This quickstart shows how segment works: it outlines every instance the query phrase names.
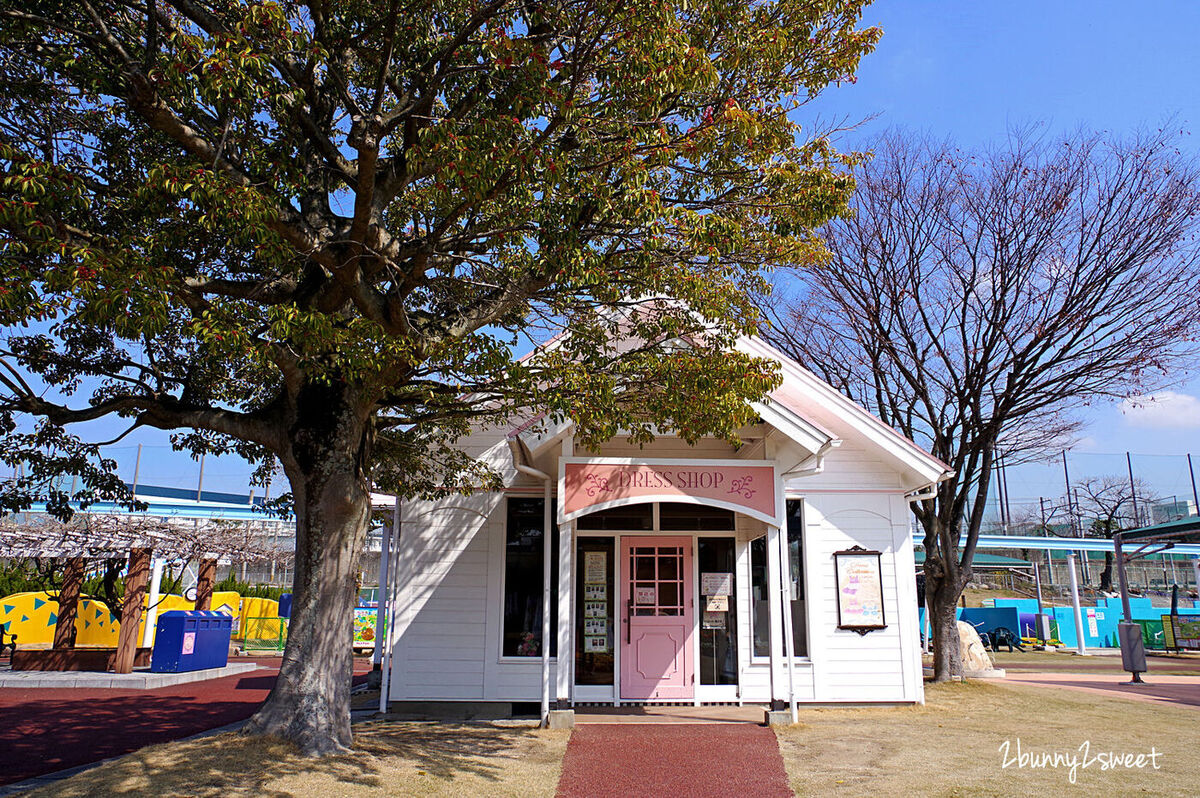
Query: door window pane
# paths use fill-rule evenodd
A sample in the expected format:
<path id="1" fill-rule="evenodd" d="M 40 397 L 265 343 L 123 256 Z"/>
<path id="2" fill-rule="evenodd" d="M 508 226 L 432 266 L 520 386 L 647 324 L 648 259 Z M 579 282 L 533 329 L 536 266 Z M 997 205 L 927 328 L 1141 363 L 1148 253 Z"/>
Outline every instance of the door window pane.
<path id="1" fill-rule="evenodd" d="M 542 651 L 543 561 L 544 549 L 543 536 L 544 504 L 542 499 L 524 498 L 509 498 L 507 508 L 504 591 L 504 609 L 502 655 L 518 657 L 541 657 Z M 557 639 L 558 529 L 555 523 L 551 530 L 551 629 L 550 654 L 556 656 Z M 556 516 L 552 507 L 552 519 Z"/>
<path id="2" fill-rule="evenodd" d="M 792 619 L 794 652 L 796 656 L 807 656 L 807 625 L 803 549 L 802 502 L 798 500 L 787 500 L 786 532 L 789 563 L 783 569 L 785 581 L 791 588 L 792 599 L 790 603 Z M 752 587 L 753 647 L 754 656 L 769 657 L 769 641 L 770 627 L 768 611 L 766 540 L 765 536 L 752 541 L 750 546 Z"/>
<path id="3" fill-rule="evenodd" d="M 753 657 L 768 657 L 770 653 L 770 629 L 768 599 L 768 587 L 766 549 L 766 537 L 762 536 L 751 541 L 750 545 L 751 565 L 751 580 Z"/>
<path id="4" fill-rule="evenodd" d="M 576 685 L 614 685 L 614 649 L 616 638 L 614 611 L 614 540 L 610 538 L 581 538 L 577 544 L 578 574 L 576 604 L 576 660 L 575 671 Z"/>
<path id="5" fill-rule="evenodd" d="M 734 538 L 711 538 L 699 537 L 697 541 L 697 564 L 702 592 L 706 581 L 705 575 L 730 574 L 730 591 L 726 599 L 701 595 L 698 604 L 700 612 L 700 684 L 738 684 L 737 621 L 735 551 Z M 723 605 L 728 608 L 724 610 L 715 609 Z M 721 581 L 715 578 L 707 581 Z"/>
<path id="6" fill-rule="evenodd" d="M 658 584 L 658 603 L 660 610 L 659 615 L 680 615 L 679 585 L 675 582 L 665 581 Z"/>

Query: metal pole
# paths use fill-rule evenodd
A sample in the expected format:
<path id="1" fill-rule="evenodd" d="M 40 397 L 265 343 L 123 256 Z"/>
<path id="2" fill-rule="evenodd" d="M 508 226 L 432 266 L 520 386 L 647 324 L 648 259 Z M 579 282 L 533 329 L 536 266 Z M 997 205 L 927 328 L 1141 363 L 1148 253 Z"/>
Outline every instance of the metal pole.
<path id="1" fill-rule="evenodd" d="M 1190 479 L 1193 492 L 1194 505 L 1197 513 L 1200 513 L 1200 493 L 1197 492 L 1197 484 L 1193 467 L 1192 458 L 1191 454 L 1187 453 L 1187 459 Z"/>
<path id="2" fill-rule="evenodd" d="M 1008 524 L 1011 526 L 1013 522 L 1012 518 L 1010 502 L 1011 496 L 1007 480 L 1007 465 L 1005 456 L 1001 472 L 1001 480 L 1003 485 L 1004 503 L 1005 514 Z"/>
<path id="3" fill-rule="evenodd" d="M 543 479 L 544 494 L 543 523 L 543 595 L 541 641 L 541 673 L 542 681 L 541 704 L 541 721 L 543 726 L 549 726 L 550 696 L 550 649 L 552 594 L 552 574 L 551 570 L 552 552 L 552 536 L 551 532 L 552 516 L 552 489 L 550 479 Z M 559 668 L 564 667 L 567 660 L 567 653 L 559 651 Z"/>
<path id="4" fill-rule="evenodd" d="M 1070 483 L 1066 451 L 1064 450 L 1062 454 L 1066 492 L 1066 498 L 1070 524 L 1072 529 L 1076 529 L 1076 522 L 1074 510 L 1071 497 L 1071 487 Z"/>
<path id="5" fill-rule="evenodd" d="M 1084 640 L 1084 631 L 1079 596 L 1075 564 L 1075 552 L 1067 552 L 1067 563 L 1069 571 L 1071 593 L 1077 641 L 1077 655 L 1086 656 L 1087 652 Z"/>
<path id="6" fill-rule="evenodd" d="M 1114 553 L 1118 568 L 1118 577 L 1122 603 L 1123 619 L 1128 622 L 1132 620 L 1125 563 L 1122 549 L 1123 543 L 1119 532 L 1114 538 Z"/>
<path id="7" fill-rule="evenodd" d="M 1038 613 L 1043 613 L 1043 599 L 1040 572 L 1040 565 L 1035 561 L 1033 564 L 1038 609 Z"/>
<path id="8" fill-rule="evenodd" d="M 385 596 L 387 589 L 389 569 L 389 553 L 391 532 L 390 528 L 384 528 L 381 537 L 381 549 L 379 570 L 377 583 L 378 587 L 376 602 L 377 606 L 375 643 L 373 657 L 373 666 L 376 670 L 381 668 L 384 643 L 383 638 L 383 633 L 386 627 L 386 605 Z M 272 581 L 274 577 L 273 564 L 272 564 Z"/>
<path id="9" fill-rule="evenodd" d="M 793 724 L 798 723 L 798 711 L 794 683 L 794 636 L 792 617 L 792 585 L 790 556 L 785 528 L 781 528 L 778 535 L 781 553 L 781 595 L 783 602 L 783 633 L 784 653 L 787 664 L 788 686 L 790 717 Z"/>
<path id="10" fill-rule="evenodd" d="M 1123 617 L 1119 625 L 1119 641 L 1122 653 L 1123 667 L 1132 674 L 1131 683 L 1138 684 L 1143 682 L 1139 673 L 1145 671 L 1144 652 L 1141 647 L 1140 627 L 1133 622 L 1127 582 L 1125 557 L 1123 553 L 1123 533 L 1118 533 L 1113 536 L 1115 558 L 1117 562 L 1122 604 Z"/>
<path id="11" fill-rule="evenodd" d="M 1004 497 L 1003 469 L 998 449 L 994 448 L 995 465 L 994 466 L 997 495 L 997 502 L 1001 525 L 1003 532 L 1007 534 L 1009 523 L 1006 513 L 1006 505 Z"/>
<path id="12" fill-rule="evenodd" d="M 397 564 L 399 557 L 401 507 L 399 493 L 395 498 L 392 523 L 389 533 L 393 538 L 389 551 L 397 561 L 392 563 L 389 572 L 386 600 L 387 610 L 385 634 L 386 640 L 381 666 L 382 671 L 379 712 L 384 715 L 387 711 L 390 695 L 392 663 L 396 630 L 396 596 L 398 583 Z"/>
<path id="13" fill-rule="evenodd" d="M 925 605 L 924 624 L 925 633 L 924 638 L 924 654 L 929 655 L 931 652 L 931 613 L 929 603 L 927 598 Z M 1196 563 L 1200 563 L 1199 559 Z"/>
<path id="14" fill-rule="evenodd" d="M 1090 554 L 1086 551 L 1081 551 L 1081 575 L 1085 585 L 1090 585 L 1091 580 L 1090 567 Z M 1074 488 L 1074 505 L 1077 515 L 1081 515 L 1078 488 Z M 1077 537 L 1082 538 L 1086 537 L 1082 518 L 1080 516 Z"/>
<path id="15" fill-rule="evenodd" d="M 1132 506 L 1134 515 L 1135 526 L 1141 526 L 1140 514 L 1139 513 L 1134 476 L 1132 466 L 1131 455 L 1127 450 L 1127 464 L 1130 482 Z"/>
<path id="16" fill-rule="evenodd" d="M 138 484 L 141 457 L 142 453 L 142 444 L 138 444 L 135 462 L 135 467 L 131 490 L 131 496 L 136 498 L 136 492 Z"/>
<path id="17" fill-rule="evenodd" d="M 1048 571 L 1048 581 L 1051 586 L 1055 585 L 1052 555 L 1050 549 L 1046 549 L 1044 555 Z M 1041 523 L 1043 536 L 1049 536 L 1049 531 L 1047 526 L 1048 522 L 1046 515 L 1044 500 L 1045 501 L 1044 497 L 1039 497 L 1039 505 L 1042 524 Z"/>
<path id="18" fill-rule="evenodd" d="M 196 501 L 201 501 L 203 479 L 204 475 L 205 454 L 202 452 L 199 465 L 199 475 L 198 479 Z"/>

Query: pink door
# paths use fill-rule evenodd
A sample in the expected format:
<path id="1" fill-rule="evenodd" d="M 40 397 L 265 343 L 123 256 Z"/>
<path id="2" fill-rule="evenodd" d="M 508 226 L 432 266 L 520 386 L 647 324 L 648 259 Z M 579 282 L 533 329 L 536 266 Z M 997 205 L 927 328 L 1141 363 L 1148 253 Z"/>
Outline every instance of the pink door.
<path id="1" fill-rule="evenodd" d="M 624 580 L 622 645 L 621 652 L 621 698 L 628 700 L 679 700 L 693 698 L 692 632 L 694 623 L 691 570 L 693 540 L 688 537 L 622 537 L 621 551 Z"/>

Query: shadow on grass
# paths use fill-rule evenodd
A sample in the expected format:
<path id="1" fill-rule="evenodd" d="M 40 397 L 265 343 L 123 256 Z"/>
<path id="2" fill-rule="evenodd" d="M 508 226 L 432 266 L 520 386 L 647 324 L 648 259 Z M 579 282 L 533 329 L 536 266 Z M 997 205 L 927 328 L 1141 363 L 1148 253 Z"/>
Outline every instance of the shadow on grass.
<path id="1" fill-rule="evenodd" d="M 28 795 L 60 797 L 112 795 L 263 796 L 270 798 L 316 795 L 336 783 L 338 794 L 380 793 L 390 795 L 410 795 L 415 779 L 428 782 L 431 777 L 447 781 L 463 778 L 497 782 L 506 771 L 518 769 L 534 735 L 533 729 L 476 725 L 449 725 L 377 720 L 355 726 L 355 748 L 348 753 L 320 758 L 300 757 L 293 746 L 281 740 L 228 733 L 191 741 L 152 746 Z"/>

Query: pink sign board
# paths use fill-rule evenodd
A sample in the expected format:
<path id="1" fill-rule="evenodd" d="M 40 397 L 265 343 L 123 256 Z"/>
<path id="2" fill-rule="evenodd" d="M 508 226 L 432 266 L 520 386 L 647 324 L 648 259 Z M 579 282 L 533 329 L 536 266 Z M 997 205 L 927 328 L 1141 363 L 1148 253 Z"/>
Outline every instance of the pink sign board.
<path id="1" fill-rule="evenodd" d="M 195 649 L 195 644 L 196 632 L 187 632 L 183 634 L 182 648 L 181 653 L 185 655 L 193 654 Z"/>
<path id="2" fill-rule="evenodd" d="M 710 465 L 686 462 L 679 464 L 593 462 L 565 463 L 562 506 L 563 519 L 574 518 L 599 505 L 634 503 L 639 500 L 669 501 L 689 497 L 744 512 L 770 523 L 778 523 L 775 488 L 774 466 L 730 464 Z"/>

